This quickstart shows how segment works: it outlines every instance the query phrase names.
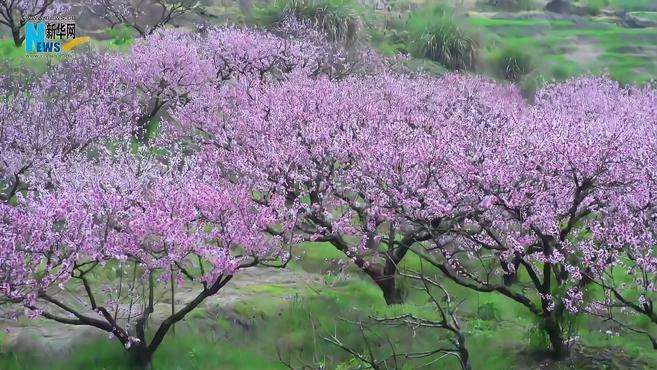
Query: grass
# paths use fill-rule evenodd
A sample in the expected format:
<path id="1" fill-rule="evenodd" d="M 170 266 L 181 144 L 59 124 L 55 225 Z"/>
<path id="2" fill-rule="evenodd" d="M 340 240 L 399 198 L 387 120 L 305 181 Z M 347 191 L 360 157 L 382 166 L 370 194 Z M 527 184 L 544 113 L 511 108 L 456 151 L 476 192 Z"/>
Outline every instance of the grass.
<path id="1" fill-rule="evenodd" d="M 337 324 L 348 338 L 350 329 L 348 324 L 336 321 L 337 314 L 355 318 L 363 318 L 371 307 L 385 308 L 377 288 L 359 279 L 355 279 L 339 287 L 317 286 L 314 290 L 308 289 L 300 292 L 293 292 L 281 286 L 266 284 L 252 288 L 260 294 L 238 304 L 231 313 L 244 318 L 239 326 L 224 317 L 217 318 L 216 325 L 220 330 L 207 323 L 207 317 L 193 316 L 187 320 L 193 324 L 196 319 L 203 329 L 191 331 L 178 330 L 175 335 L 169 335 L 154 357 L 153 369 L 281 369 L 285 367 L 276 358 L 277 349 L 284 349 L 284 353 L 295 352 L 310 362 L 321 356 L 340 362 L 347 357 L 339 349 L 324 345 L 320 335 L 328 335 Z M 8 370 L 31 369 L 125 369 L 129 367 L 123 349 L 113 341 L 104 340 L 75 347 L 66 361 L 42 361 L 28 353 L 8 353 L 0 356 L 0 368 Z M 321 341 L 321 348 L 313 346 L 314 341 Z M 285 299 L 290 293 L 294 293 L 294 299 Z M 310 325 L 316 325 L 316 331 L 310 330 Z M 254 309 L 260 312 L 256 315 L 252 315 Z"/>
<path id="2" fill-rule="evenodd" d="M 153 370 L 202 369 L 284 369 L 277 354 L 297 368 L 303 363 L 312 364 L 312 368 L 355 369 L 359 367 L 347 353 L 323 339 L 335 335 L 343 342 L 358 349 L 362 344 L 362 333 L 350 322 L 367 321 L 371 317 L 388 317 L 408 313 L 427 318 L 435 318 L 436 313 L 422 292 L 410 290 L 405 305 L 389 307 L 385 305 L 376 286 L 364 277 L 350 273 L 344 280 L 310 284 L 299 289 L 277 284 L 263 284 L 246 287 L 250 292 L 247 299 L 239 301 L 233 308 L 212 313 L 200 310 L 186 318 L 185 324 L 178 325 L 176 333 L 168 336 L 154 357 Z M 446 288 L 462 301 L 460 312 L 474 369 L 488 369 L 537 368 L 544 360 L 535 352 L 541 339 L 536 336 L 537 324 L 533 316 L 521 305 L 498 294 L 478 293 L 445 281 Z M 129 368 L 124 351 L 115 341 L 103 340 L 82 344 L 72 349 L 67 360 L 45 361 L 29 353 L 7 353 L 0 355 L 0 368 L 8 370 L 38 369 L 53 370 L 76 369 L 125 369 Z M 657 363 L 657 351 L 653 351 L 644 337 L 625 332 L 622 336 L 606 334 L 607 327 L 594 320 L 580 320 L 579 341 L 592 353 L 613 351 L 625 368 L 639 362 L 653 368 Z M 414 333 L 406 327 L 376 328 L 364 334 L 373 342 L 376 353 L 385 353 L 385 337 L 393 339 L 400 350 L 427 350 L 449 338 L 442 332 L 434 330 L 418 330 Z M 329 245 L 309 243 L 298 247 L 297 252 L 307 252 L 303 258 L 313 262 L 303 266 L 295 260 L 293 268 L 309 268 L 329 259 L 347 259 Z M 577 355 L 569 362 L 553 365 L 552 369 L 582 368 L 576 364 L 586 363 L 587 359 Z M 424 267 L 416 256 L 409 255 L 402 267 L 417 269 Z M 434 366 L 447 369 L 458 369 L 458 364 L 451 359 L 443 359 Z M 411 363 L 409 369 L 420 365 Z"/>
<path id="3" fill-rule="evenodd" d="M 470 18 L 470 24 L 488 30 L 490 35 L 487 45 L 489 52 L 494 52 L 505 45 L 526 50 L 542 62 L 542 67 L 538 72 L 548 78 L 562 79 L 575 75 L 587 73 L 596 74 L 608 74 L 613 78 L 624 83 L 643 83 L 657 77 L 657 46 L 654 42 L 657 37 L 657 28 L 633 29 L 621 27 L 600 21 L 586 21 L 576 22 L 568 20 L 516 19 L 493 19 L 476 16 Z M 579 50 L 586 50 L 590 55 L 579 54 Z"/>
<path id="4" fill-rule="evenodd" d="M 190 332 L 180 332 L 173 336 L 168 337 L 153 359 L 153 368 L 159 370 L 180 370 L 184 369 L 207 370 L 224 369 L 228 370 L 251 369 L 267 370 L 284 369 L 284 366 L 256 349 L 247 350 L 236 344 L 232 344 L 222 339 Z M 21 354 L 15 353 L 0 355 L 0 368 L 7 370 L 29 370 L 38 369 L 61 370 L 87 370 L 91 369 L 116 370 L 130 369 L 130 365 L 121 346 L 113 341 L 107 341 L 93 342 L 76 347 L 71 353 L 67 361 L 51 361 L 45 362 L 25 353 Z"/>
<path id="5" fill-rule="evenodd" d="M 117 46 L 126 45 L 130 45 L 134 40 L 133 33 L 134 31 L 129 27 L 124 25 L 120 25 L 115 27 L 106 29 L 105 32 L 111 39 L 110 43 Z"/>
<path id="6" fill-rule="evenodd" d="M 653 0 L 608 0 L 609 6 L 615 9 L 622 10 L 634 11 L 647 10 L 657 11 L 657 1 Z"/>
<path id="7" fill-rule="evenodd" d="M 37 72 L 45 72 L 52 63 L 57 63 L 60 56 L 52 57 L 30 56 L 25 51 L 24 47 L 16 47 L 12 39 L 0 39 L 0 55 L 2 55 L 2 61 L 4 65 L 0 65 L 0 70 L 3 74 L 16 68 L 27 68 Z"/>
<path id="8" fill-rule="evenodd" d="M 313 243 L 307 242 L 293 248 L 293 254 L 297 258 L 291 263 L 290 267 L 294 269 L 300 269 L 309 272 L 318 272 L 326 276 L 327 274 L 336 272 L 342 263 L 346 263 L 348 260 L 344 254 L 329 243 Z M 358 268 L 353 268 L 352 271 L 356 272 Z"/>
<path id="9" fill-rule="evenodd" d="M 634 29 L 621 27 L 603 18 L 584 17 L 577 20 L 528 18 L 493 18 L 474 12 L 457 25 L 463 33 L 476 31 L 478 44 L 483 55 L 493 56 L 508 48 L 521 50 L 536 62 L 530 80 L 520 79 L 519 83 L 528 84 L 538 81 L 561 80 L 582 74 L 607 75 L 623 83 L 645 83 L 657 77 L 657 28 Z M 439 56 L 449 54 L 449 42 L 444 43 L 445 47 L 433 49 L 448 52 L 430 53 L 421 44 L 432 40 L 428 35 L 432 23 L 439 24 L 443 16 L 436 16 L 424 7 L 409 15 L 408 11 L 383 13 L 370 31 L 370 41 L 382 54 L 391 56 L 400 53 L 413 53 L 415 65 L 427 64 L 424 60 L 431 59 L 454 70 L 448 59 Z M 635 15 L 646 19 L 657 18 L 657 12 L 650 11 L 647 3 L 632 2 L 627 4 L 628 8 L 639 9 Z M 495 66 L 490 64 L 476 69 L 478 73 L 494 72 Z M 590 0 L 585 3 L 595 8 L 600 5 L 599 0 Z M 443 28 L 451 30 L 448 34 L 459 34 L 451 26 Z M 439 69 L 433 69 L 437 75 L 445 72 Z M 619 5 L 611 0 L 610 7 Z M 434 36 L 433 40 L 440 41 Z"/>
<path id="10" fill-rule="evenodd" d="M 473 368 L 500 369 L 516 368 L 519 363 L 525 363 L 528 357 L 533 361 L 539 361 L 540 357 L 534 354 L 541 340 L 536 338 L 537 323 L 533 315 L 529 314 L 525 307 L 498 294 L 478 293 L 445 281 L 446 288 L 455 296 L 463 298 L 464 302 L 461 308 L 463 319 L 467 326 L 468 343 L 472 356 Z M 633 359 L 657 365 L 657 353 L 653 353 L 647 340 L 637 335 L 625 334 L 621 337 L 608 335 L 592 321 L 581 320 L 579 333 L 580 341 L 587 348 L 620 351 L 630 354 Z M 408 299 L 409 303 L 401 310 L 410 310 L 415 312 L 426 309 L 426 303 L 421 296 L 411 293 Z M 423 265 L 418 257 L 412 254 L 402 262 L 402 268 L 420 269 Z M 349 306 L 358 306 L 364 297 L 357 295 L 344 298 L 342 291 L 334 294 Z M 333 255 L 330 249 L 319 249 L 310 254 L 320 258 L 327 257 L 342 258 L 338 255 Z M 369 290 L 374 303 L 381 303 L 376 300 L 378 293 L 372 290 L 372 284 L 363 284 L 360 289 Z M 387 308 L 373 306 L 372 311 L 383 313 Z M 336 312 L 343 312 L 343 308 L 336 308 Z M 528 280 L 527 276 L 521 276 L 521 280 Z M 313 245 L 305 245 L 309 250 Z M 445 368 L 455 368 L 449 365 Z"/>

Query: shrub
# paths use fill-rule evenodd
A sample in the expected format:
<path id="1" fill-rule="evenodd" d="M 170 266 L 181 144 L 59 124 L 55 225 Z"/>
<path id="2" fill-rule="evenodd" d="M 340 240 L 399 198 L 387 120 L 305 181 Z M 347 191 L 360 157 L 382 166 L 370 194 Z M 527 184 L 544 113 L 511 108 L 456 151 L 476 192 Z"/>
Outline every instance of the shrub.
<path id="1" fill-rule="evenodd" d="M 416 53 L 420 56 L 426 57 L 441 63 L 451 70 L 470 70 L 474 69 L 477 57 L 479 45 L 475 38 L 458 21 L 452 9 L 441 7 L 435 7 L 429 10 L 425 9 L 415 12 L 409 17 L 408 26 L 412 43 Z"/>
<path id="2" fill-rule="evenodd" d="M 531 56 L 517 47 L 507 46 L 492 55 L 491 62 L 494 74 L 498 77 L 513 82 L 517 82 L 524 76 L 533 70 L 533 64 Z"/>
<path id="3" fill-rule="evenodd" d="M 259 23 L 269 25 L 279 24 L 290 18 L 294 18 L 302 22 L 307 23 L 326 35 L 331 40 L 345 43 L 349 47 L 357 41 L 362 28 L 361 6 L 354 0 L 277 0 L 272 4 L 258 10 L 257 17 Z"/>

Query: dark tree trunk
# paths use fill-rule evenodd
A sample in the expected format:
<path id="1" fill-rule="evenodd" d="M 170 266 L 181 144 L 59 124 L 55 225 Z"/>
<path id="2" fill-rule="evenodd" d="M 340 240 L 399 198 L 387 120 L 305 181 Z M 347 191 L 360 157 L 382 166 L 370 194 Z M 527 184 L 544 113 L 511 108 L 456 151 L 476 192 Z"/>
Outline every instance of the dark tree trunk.
<path id="1" fill-rule="evenodd" d="M 383 270 L 383 274 L 375 279 L 382 292 L 387 305 L 402 304 L 403 300 L 398 284 L 397 266 L 406 253 L 408 249 L 404 247 L 392 253 L 390 252 L 386 253 L 386 258 Z"/>
<path id="2" fill-rule="evenodd" d="M 384 276 L 380 277 L 380 280 L 376 280 L 377 284 L 380 288 L 382 292 L 384 298 L 387 305 L 402 304 L 403 300 L 400 292 L 396 285 L 397 280 L 395 275 L 390 276 Z"/>
<path id="3" fill-rule="evenodd" d="M 469 353 L 466 346 L 466 342 L 465 337 L 459 332 L 457 336 L 457 342 L 459 353 L 459 359 L 461 366 L 462 370 L 471 370 L 471 367 L 469 359 Z"/>
<path id="4" fill-rule="evenodd" d="M 385 261 L 383 267 L 379 265 L 375 266 L 371 265 L 361 257 L 356 257 L 353 262 L 374 281 L 380 288 L 387 305 L 398 304 L 403 304 L 403 298 L 398 285 L 398 279 L 397 268 L 399 264 L 408 252 L 411 245 L 418 241 L 428 240 L 430 234 L 423 234 L 411 233 L 404 236 L 398 246 L 389 245 L 389 249 L 385 254 Z M 336 248 L 349 256 L 349 245 L 340 237 L 336 237 L 329 240 Z M 394 235 L 392 231 L 392 235 L 389 240 L 395 240 Z"/>
<path id="5" fill-rule="evenodd" d="M 560 324 L 554 315 L 554 313 L 550 313 L 548 316 L 544 317 L 544 328 L 548 335 L 550 343 L 550 356 L 556 360 L 564 359 L 568 354 L 568 350 L 566 346 Z"/>
<path id="6" fill-rule="evenodd" d="M 132 134 L 135 139 L 141 144 L 146 144 L 149 140 L 149 130 L 152 124 L 152 120 L 157 117 L 159 113 L 161 108 L 166 104 L 163 100 L 162 102 L 158 96 L 154 101 L 150 103 L 150 107 L 148 111 L 143 114 L 138 120 Z"/>
<path id="7" fill-rule="evenodd" d="M 505 272 L 503 275 L 503 283 L 505 286 L 509 286 L 512 285 L 517 282 L 517 274 L 514 272 Z"/>
<path id="8" fill-rule="evenodd" d="M 503 271 L 503 283 L 505 286 L 509 286 L 517 282 L 517 272 L 520 265 L 520 259 L 517 255 L 513 261 L 514 270 L 509 269 L 507 263 L 500 258 L 500 264 Z"/>
<path id="9" fill-rule="evenodd" d="M 151 369 L 151 364 L 153 352 L 149 350 L 147 346 L 143 345 L 135 346 L 131 351 L 134 369 L 138 369 L 143 370 Z"/>
<path id="10" fill-rule="evenodd" d="M 24 39 L 24 36 L 21 36 L 20 27 L 18 28 L 12 28 L 12 36 L 16 47 L 21 47 Z"/>
<path id="11" fill-rule="evenodd" d="M 393 257 L 390 253 L 386 253 L 386 260 L 384 266 L 376 265 L 371 265 L 361 257 L 357 256 L 354 260 L 355 265 L 363 272 L 367 274 L 377 285 L 380 289 L 387 305 L 398 304 L 403 303 L 401 295 L 397 286 L 397 273 L 396 275 L 397 265 L 400 260 Z M 348 252 L 348 248 L 344 242 L 340 239 L 333 239 L 331 241 L 336 248 L 349 256 Z"/>

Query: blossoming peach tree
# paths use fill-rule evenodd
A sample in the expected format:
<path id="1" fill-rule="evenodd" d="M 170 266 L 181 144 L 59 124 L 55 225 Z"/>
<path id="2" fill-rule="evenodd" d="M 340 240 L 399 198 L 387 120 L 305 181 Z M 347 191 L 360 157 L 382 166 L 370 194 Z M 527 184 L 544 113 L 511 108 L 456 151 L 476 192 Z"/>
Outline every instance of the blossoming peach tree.
<path id="1" fill-rule="evenodd" d="M 93 326 L 110 334 L 124 345 L 140 365 L 145 367 L 171 327 L 228 283 L 237 272 L 271 258 L 284 257 L 279 238 L 268 236 L 261 231 L 275 225 L 280 228 L 274 212 L 252 201 L 249 190 L 230 183 L 201 168 L 189 158 L 178 162 L 169 157 L 167 166 L 145 154 L 119 153 L 114 148 L 114 153 L 90 163 L 81 161 L 52 171 L 53 189 L 18 197 L 16 207 L 3 204 L 0 211 L 2 223 L 1 256 L 2 295 L 10 302 L 23 304 L 29 317 L 39 316 L 66 324 Z M 155 312 L 163 292 L 171 292 L 171 307 L 149 335 L 150 316 Z M 197 287 L 188 301 L 175 301 L 175 288 L 184 282 Z"/>
<path id="2" fill-rule="evenodd" d="M 657 259 L 655 254 L 656 232 L 657 158 L 657 109 L 657 91 L 649 88 L 629 88 L 615 91 L 618 96 L 617 101 L 632 113 L 626 113 L 637 125 L 632 127 L 642 139 L 626 149 L 626 155 L 633 160 L 636 170 L 633 180 L 616 199 L 609 207 L 600 212 L 600 220 L 590 232 L 591 241 L 606 246 L 605 252 L 592 253 L 589 257 L 589 268 L 583 272 L 594 284 L 602 289 L 603 293 L 589 304 L 579 306 L 580 310 L 614 324 L 618 330 L 623 330 L 647 336 L 657 350 L 657 338 L 654 333 L 657 316 L 654 311 L 655 293 L 655 276 Z"/>
<path id="3" fill-rule="evenodd" d="M 148 367 L 154 353 L 171 327 L 228 283 L 236 272 L 271 259 L 286 259 L 286 252 L 281 248 L 286 224 L 272 209 L 253 202 L 250 189 L 230 182 L 221 172 L 178 147 L 133 145 L 133 132 L 145 110 L 134 85 L 127 83 L 122 56 L 84 55 L 72 59 L 28 85 L 3 81 L 2 125 L 0 129 L 0 182 L 2 194 L 0 209 L 0 275 L 2 301 L 24 307 L 24 314 L 32 318 L 40 317 L 72 325 L 88 325 L 104 331 L 122 343 L 140 366 Z M 188 301 L 176 300 L 175 291 L 181 285 L 193 294 Z M 170 309 L 162 309 L 158 299 L 170 291 L 171 297 Z M 151 319 L 159 306 L 165 314 L 163 319 Z M 277 237 L 262 232 L 271 228 L 278 230 Z M 140 89 L 147 92 L 148 84 L 141 83 Z"/>
<path id="4" fill-rule="evenodd" d="M 189 59 L 171 59 L 169 54 L 151 54 L 150 63 L 139 63 L 148 51 L 148 44 L 138 44 L 129 56 L 93 54 L 74 57 L 27 85 L 3 79 L 2 125 L 0 129 L 0 187 L 1 193 L 0 228 L 2 300 L 23 306 L 28 317 L 41 317 L 72 325 L 89 325 L 104 331 L 123 344 L 139 365 L 146 367 L 171 326 L 220 290 L 240 270 L 273 260 L 286 262 L 288 254 L 281 248 L 288 236 L 288 216 L 279 214 L 275 208 L 254 202 L 251 188 L 232 182 L 228 173 L 162 134 L 154 144 L 140 139 L 145 116 L 152 120 L 166 104 L 181 103 L 197 84 L 221 84 L 235 74 L 251 72 L 241 50 L 228 44 L 221 50 L 213 49 L 216 60 L 194 53 L 194 44 L 176 52 Z M 269 63 L 277 63 L 285 53 L 285 40 L 271 36 L 271 49 L 263 48 L 271 57 Z M 171 308 L 162 320 L 152 318 L 163 292 L 171 292 Z M 259 54 L 253 56 L 254 73 L 264 77 L 267 61 Z M 194 294 L 190 301 L 175 301 L 175 289 L 182 285 Z M 153 35 L 173 40 L 187 36 L 173 32 L 169 35 Z M 260 36 L 236 30 L 228 32 L 233 36 Z M 276 236 L 262 232 L 275 229 Z M 34 125 L 23 125 L 29 119 Z"/>
<path id="5" fill-rule="evenodd" d="M 50 171 L 56 162 L 75 161 L 80 153 L 101 140 L 125 140 L 130 134 L 133 123 L 142 109 L 132 97 L 134 91 L 121 79 L 121 67 L 123 58 L 106 54 L 81 55 L 63 62 L 44 75 L 25 79 L 19 78 L 6 78 L 0 86 L 0 201 L 8 202 L 21 190 L 38 190 L 47 185 Z"/>
<path id="6" fill-rule="evenodd" d="M 633 217 L 627 220 L 629 205 L 646 204 L 646 154 L 653 150 L 650 131 L 654 130 L 654 112 L 641 107 L 654 92 L 621 88 L 615 83 L 601 78 L 586 78 L 548 87 L 537 94 L 536 103 L 502 119 L 501 112 L 489 110 L 479 117 L 454 116 L 460 123 L 443 132 L 446 176 L 434 173 L 430 168 L 419 167 L 417 176 L 422 179 L 411 204 L 404 213 L 426 228 L 431 235 L 431 242 L 416 249 L 419 255 L 442 271 L 445 277 L 462 286 L 481 292 L 496 292 L 524 306 L 537 317 L 552 354 L 558 358 L 567 355 L 570 337 L 574 333 L 573 318 L 596 300 L 591 282 L 611 286 L 604 277 L 629 262 L 637 272 L 650 257 L 651 242 L 644 233 L 637 234 L 626 224 L 637 220 Z M 427 203 L 425 193 L 446 202 L 433 210 Z M 448 220 L 451 225 L 447 233 L 431 221 L 437 218 Z M 647 313 L 647 306 L 636 305 L 640 313 Z M 467 111 L 481 110 L 481 106 L 472 104 Z M 513 106 L 509 106 L 503 112 L 514 112 Z M 631 242 L 645 243 L 642 249 Z"/>

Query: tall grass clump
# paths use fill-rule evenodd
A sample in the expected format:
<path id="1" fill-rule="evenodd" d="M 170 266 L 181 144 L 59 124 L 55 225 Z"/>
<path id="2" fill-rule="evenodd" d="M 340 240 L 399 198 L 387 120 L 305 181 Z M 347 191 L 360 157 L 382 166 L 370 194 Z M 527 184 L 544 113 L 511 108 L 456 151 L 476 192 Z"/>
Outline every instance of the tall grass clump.
<path id="1" fill-rule="evenodd" d="M 474 70 L 478 54 L 479 44 L 474 35 L 467 30 L 465 26 L 457 17 L 452 9 L 440 6 L 430 8 L 421 9 L 411 14 L 407 22 L 410 40 L 416 54 L 421 57 L 425 57 L 437 61 L 452 70 Z"/>
<path id="2" fill-rule="evenodd" d="M 355 0 L 276 0 L 275 2 L 258 10 L 256 16 L 259 23 L 266 25 L 274 25 L 279 24 L 290 18 L 296 19 L 313 27 L 327 36 L 330 40 L 343 43 L 347 46 L 353 45 L 359 37 L 363 27 L 363 11 L 361 5 Z"/>
<path id="3" fill-rule="evenodd" d="M 533 69 L 533 61 L 531 55 L 517 47 L 511 46 L 506 46 L 501 49 L 492 53 L 490 60 L 494 75 L 505 80 L 513 82 L 518 82 L 526 75 L 530 73 Z"/>

